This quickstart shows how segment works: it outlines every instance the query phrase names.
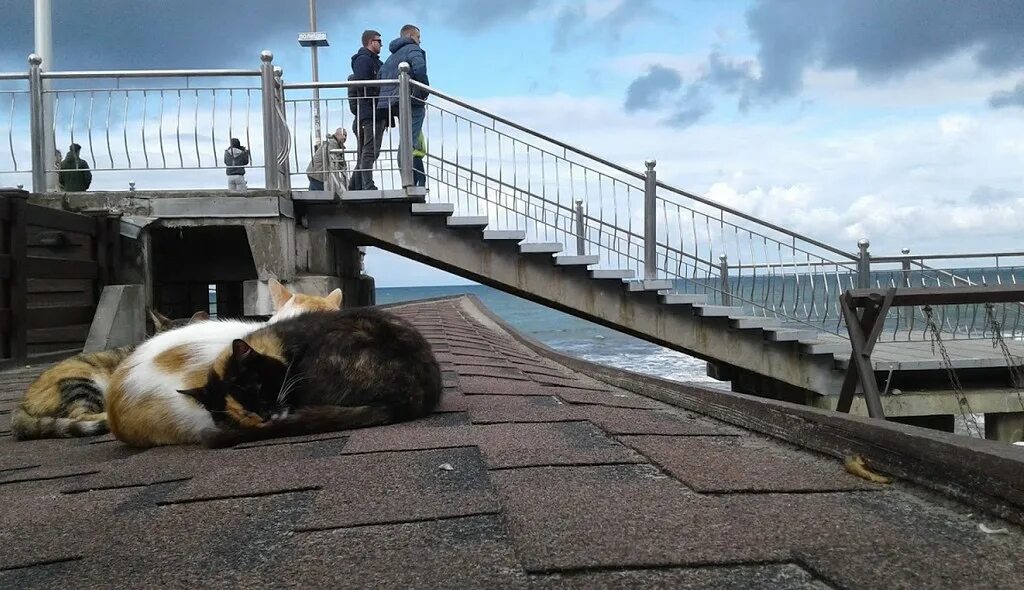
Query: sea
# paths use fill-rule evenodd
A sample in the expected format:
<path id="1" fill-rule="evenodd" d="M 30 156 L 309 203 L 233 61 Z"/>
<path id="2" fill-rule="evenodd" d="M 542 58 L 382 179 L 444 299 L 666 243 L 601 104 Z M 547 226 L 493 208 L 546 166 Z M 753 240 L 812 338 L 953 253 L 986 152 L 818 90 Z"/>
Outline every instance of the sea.
<path id="1" fill-rule="evenodd" d="M 595 363 L 682 382 L 698 382 L 706 386 L 728 389 L 730 384 L 707 376 L 705 362 L 694 357 L 638 339 L 483 285 L 464 285 L 458 286 L 400 287 L 377 288 L 376 295 L 378 304 L 384 304 L 473 293 L 489 309 L 518 331 L 531 337 L 558 351 Z"/>

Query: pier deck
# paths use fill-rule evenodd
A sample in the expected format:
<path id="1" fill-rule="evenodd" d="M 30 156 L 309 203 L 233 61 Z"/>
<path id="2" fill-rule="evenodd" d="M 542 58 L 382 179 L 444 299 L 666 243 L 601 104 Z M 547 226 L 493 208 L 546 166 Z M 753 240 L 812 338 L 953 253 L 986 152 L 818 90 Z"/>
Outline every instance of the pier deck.
<path id="1" fill-rule="evenodd" d="M 394 310 L 417 324 L 432 343 L 444 371 L 445 399 L 436 415 L 408 424 L 257 443 L 217 452 L 187 447 L 133 450 L 110 438 L 22 442 L 0 437 L 0 586 L 9 588 L 130 587 L 425 587 L 592 588 L 634 586 L 744 588 L 1017 587 L 1024 563 L 1018 526 L 899 478 L 893 485 L 872 484 L 844 472 L 841 461 L 724 421 L 615 387 L 554 361 L 562 357 L 522 343 L 468 298 L 401 305 Z M 996 479 L 1024 472 L 1012 446 L 831 415 L 820 419 L 871 431 L 874 449 L 898 436 L 920 436 L 946 456 L 975 452 L 1012 467 L 971 476 L 991 496 L 1001 489 Z M 0 375 L 0 428 L 5 430 L 9 412 L 41 366 Z M 731 394 L 681 387 L 679 395 L 759 405 L 778 411 L 826 416 L 825 412 Z M 1001 512 L 1020 523 L 1020 503 Z M 623 384 L 634 381 L 626 373 L 613 372 Z M 979 525 L 1007 531 L 986 535 Z M 963 461 L 964 470 L 985 462 Z"/>

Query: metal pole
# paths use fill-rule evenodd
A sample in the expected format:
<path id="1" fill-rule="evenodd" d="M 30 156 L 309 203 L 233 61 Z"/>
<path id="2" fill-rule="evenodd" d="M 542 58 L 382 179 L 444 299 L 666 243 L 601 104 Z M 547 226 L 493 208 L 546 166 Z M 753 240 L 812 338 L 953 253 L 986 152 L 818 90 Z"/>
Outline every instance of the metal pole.
<path id="1" fill-rule="evenodd" d="M 322 137 L 321 133 L 319 96 L 319 88 L 313 88 L 312 95 L 313 104 L 312 113 L 314 129 L 314 137 L 318 139 Z M 310 46 L 311 51 L 312 73 L 312 82 L 319 82 L 318 69 L 318 48 L 315 43 Z M 317 15 L 316 0 L 309 0 L 309 8 L 310 32 L 317 32 Z"/>
<path id="2" fill-rule="evenodd" d="M 720 283 L 722 295 L 722 305 L 728 306 L 732 305 L 729 277 L 729 269 L 727 255 L 724 254 L 719 256 L 720 262 Z"/>
<path id="3" fill-rule="evenodd" d="M 399 131 L 400 135 L 399 160 L 400 174 L 403 188 L 407 188 L 413 185 L 412 164 L 412 129 L 410 73 L 411 67 L 407 62 L 400 62 L 399 67 Z"/>
<path id="4" fill-rule="evenodd" d="M 45 157 L 44 124 L 41 71 L 40 67 L 41 59 L 38 55 L 33 53 L 28 57 L 29 65 L 30 135 L 32 163 L 32 188 L 33 192 L 41 193 L 46 191 Z"/>
<path id="5" fill-rule="evenodd" d="M 644 277 L 648 280 L 657 279 L 656 259 L 657 255 L 656 244 L 656 196 L 657 182 L 655 168 L 656 160 L 646 160 L 645 165 L 646 169 L 644 211 Z"/>
<path id="6" fill-rule="evenodd" d="M 867 238 L 863 238 L 857 242 L 859 252 L 857 266 L 857 288 L 870 288 L 870 255 L 868 250 L 870 243 Z"/>
<path id="7" fill-rule="evenodd" d="M 265 50 L 260 53 L 261 64 L 260 68 L 261 79 L 262 118 L 265 179 L 265 187 L 269 189 L 278 188 L 278 177 L 276 165 L 275 119 L 274 110 L 275 76 L 272 62 L 273 58 L 272 52 Z"/>
<path id="8" fill-rule="evenodd" d="M 583 200 L 575 200 L 575 218 L 576 240 L 576 247 L 577 255 L 585 255 L 585 235 L 586 229 L 584 215 Z"/>
<path id="9" fill-rule="evenodd" d="M 55 63 L 53 54 L 52 13 L 50 0 L 34 0 L 34 53 L 40 58 L 43 69 L 47 71 L 54 71 Z M 48 80 L 42 82 L 40 94 L 40 103 L 42 107 L 42 120 L 39 127 L 43 132 L 42 138 L 43 144 L 40 148 L 45 157 L 42 163 L 46 168 L 56 167 L 53 163 L 56 151 L 55 140 L 53 133 L 54 107 L 53 96 L 44 92 L 51 89 L 52 82 Z M 44 172 L 45 188 L 43 183 L 33 186 L 33 191 L 40 192 L 57 190 L 57 172 Z"/>

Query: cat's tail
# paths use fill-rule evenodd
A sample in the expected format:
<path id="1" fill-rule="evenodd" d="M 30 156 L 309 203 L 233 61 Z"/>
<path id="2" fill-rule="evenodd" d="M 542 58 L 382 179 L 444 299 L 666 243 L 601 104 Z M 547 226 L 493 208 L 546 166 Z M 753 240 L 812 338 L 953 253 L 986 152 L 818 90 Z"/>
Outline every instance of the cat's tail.
<path id="1" fill-rule="evenodd" d="M 33 416 L 19 406 L 12 412 L 11 421 L 11 430 L 15 440 L 24 440 L 83 437 L 105 434 L 109 431 L 105 414 L 92 414 L 93 419 L 80 419 L 63 417 L 41 416 Z"/>
<path id="2" fill-rule="evenodd" d="M 223 448 L 243 443 L 281 437 L 308 435 L 388 424 L 394 421 L 391 413 L 384 408 L 372 406 L 308 406 L 287 417 L 270 421 L 259 427 L 210 430 L 203 435 L 203 445 L 212 448 Z"/>

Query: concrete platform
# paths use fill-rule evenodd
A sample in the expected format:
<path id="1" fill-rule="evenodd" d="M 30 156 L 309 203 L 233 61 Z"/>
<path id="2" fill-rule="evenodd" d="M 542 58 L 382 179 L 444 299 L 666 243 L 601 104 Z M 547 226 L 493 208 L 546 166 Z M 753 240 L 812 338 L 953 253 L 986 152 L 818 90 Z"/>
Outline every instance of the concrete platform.
<path id="1" fill-rule="evenodd" d="M 1015 588 L 1024 569 L 1019 527 L 903 480 L 885 487 L 848 475 L 837 460 L 714 418 L 666 402 L 645 397 L 572 369 L 564 357 L 524 343 L 470 299 L 459 298 L 393 307 L 425 332 L 442 364 L 446 389 L 440 411 L 427 419 L 400 425 L 263 442 L 217 452 L 187 447 L 134 450 L 110 438 L 18 442 L 0 436 L 0 588 L 125 587 L 431 587 L 572 588 L 679 587 L 863 588 L 896 587 Z M 931 443 L 1002 457 L 989 440 L 958 448 L 955 437 L 900 425 L 873 428 L 856 419 L 827 413 L 830 420 L 871 431 L 871 448 L 880 448 L 896 433 L 925 433 Z M 722 407 L 741 401 L 777 414 L 768 424 L 813 423 L 795 413 L 820 411 L 706 390 Z M 9 412 L 40 367 L 0 374 L 0 430 L 6 431 Z M 644 384 L 621 371 L 603 369 L 623 383 Z M 668 384 L 664 390 L 695 396 L 700 389 Z M 1000 488 L 981 478 L 973 480 L 991 495 Z M 1008 533 L 991 535 L 979 531 L 980 523 Z M 741 421 L 758 414 L 749 409 L 731 414 Z M 856 447 L 858 438 L 848 433 L 842 444 Z"/>

